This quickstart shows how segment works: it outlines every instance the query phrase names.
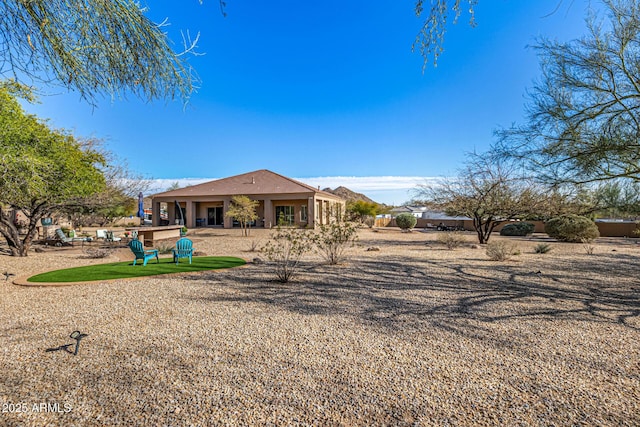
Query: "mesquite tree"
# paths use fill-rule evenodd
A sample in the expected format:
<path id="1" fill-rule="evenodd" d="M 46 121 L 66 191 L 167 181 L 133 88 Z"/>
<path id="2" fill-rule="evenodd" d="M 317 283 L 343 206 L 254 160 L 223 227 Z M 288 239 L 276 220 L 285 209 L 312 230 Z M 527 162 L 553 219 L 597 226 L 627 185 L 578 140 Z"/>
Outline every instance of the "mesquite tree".
<path id="1" fill-rule="evenodd" d="M 6 240 L 12 256 L 26 256 L 34 238 L 41 219 L 72 204 L 77 203 L 77 199 L 104 190 L 105 180 L 99 166 L 105 161 L 99 153 L 85 148 L 68 133 L 52 130 L 43 122 L 31 115 L 26 115 L 14 96 L 16 85 L 0 85 L 0 233 Z M 21 237 L 18 224 L 13 223 L 14 213 L 17 209 L 27 217 L 26 234 Z"/>
<path id="2" fill-rule="evenodd" d="M 512 219 L 525 219 L 548 211 L 548 205 L 549 197 L 526 179 L 516 174 L 517 169 L 510 165 L 497 163 L 492 159 L 476 155 L 470 157 L 465 167 L 460 172 L 456 178 L 444 178 L 434 183 L 419 186 L 417 191 L 419 196 L 425 199 L 435 208 L 441 209 L 449 215 L 456 216 L 466 216 L 472 219 L 479 243 L 483 244 L 488 242 L 492 232 L 496 226 L 505 221 Z"/>

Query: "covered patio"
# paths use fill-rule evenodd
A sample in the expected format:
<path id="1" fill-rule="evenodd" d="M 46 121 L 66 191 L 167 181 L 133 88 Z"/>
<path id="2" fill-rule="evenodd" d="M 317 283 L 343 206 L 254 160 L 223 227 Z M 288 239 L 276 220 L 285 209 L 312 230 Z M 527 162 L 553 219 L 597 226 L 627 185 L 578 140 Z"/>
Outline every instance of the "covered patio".
<path id="1" fill-rule="evenodd" d="M 207 227 L 231 228 L 239 225 L 234 219 L 226 215 L 233 196 L 243 195 L 259 202 L 256 211 L 258 218 L 252 226 L 260 228 L 270 228 L 277 225 L 293 226 L 314 228 L 318 224 L 327 224 L 344 212 L 345 201 L 339 197 L 308 185 L 267 170 L 260 170 L 188 187 L 157 194 L 152 196 L 153 226 L 160 225 L 160 211 L 166 209 L 169 224 L 180 224 L 184 217 L 184 223 L 188 228 Z"/>

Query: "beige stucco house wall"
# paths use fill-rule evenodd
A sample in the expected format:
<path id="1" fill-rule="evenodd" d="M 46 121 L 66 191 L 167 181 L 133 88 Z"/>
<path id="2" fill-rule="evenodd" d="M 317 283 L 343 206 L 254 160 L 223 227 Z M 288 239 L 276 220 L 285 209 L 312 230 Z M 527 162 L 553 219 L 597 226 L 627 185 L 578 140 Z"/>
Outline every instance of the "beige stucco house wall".
<path id="1" fill-rule="evenodd" d="M 161 204 L 166 204 L 168 219 L 170 224 L 175 224 L 180 217 L 176 207 L 176 202 L 184 212 L 185 224 L 188 228 L 205 227 L 220 227 L 229 228 L 233 227 L 233 219 L 226 216 L 232 196 L 243 195 L 259 202 L 257 209 L 258 220 L 254 226 L 269 228 L 278 225 L 278 217 L 284 218 L 286 224 L 302 227 L 314 227 L 318 224 L 326 224 L 345 211 L 345 200 L 330 193 L 325 192 L 303 183 L 267 170 L 259 170 L 247 173 L 179 189 L 156 194 L 152 196 L 153 226 L 160 225 Z"/>

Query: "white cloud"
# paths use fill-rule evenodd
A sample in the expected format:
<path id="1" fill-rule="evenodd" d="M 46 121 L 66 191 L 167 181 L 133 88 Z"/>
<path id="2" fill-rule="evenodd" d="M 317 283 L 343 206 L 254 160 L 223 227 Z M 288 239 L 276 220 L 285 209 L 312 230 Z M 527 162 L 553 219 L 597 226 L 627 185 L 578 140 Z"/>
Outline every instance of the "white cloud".
<path id="1" fill-rule="evenodd" d="M 309 185 L 323 189 L 329 187 L 333 189 L 340 186 L 346 187 L 353 191 L 365 194 L 366 195 L 377 202 L 396 205 L 405 202 L 412 198 L 412 192 L 418 185 L 433 181 L 438 178 L 430 177 L 408 176 L 378 176 L 364 177 L 342 176 L 330 176 L 324 177 L 292 178 Z M 180 187 L 198 184 L 220 178 L 180 178 L 178 179 L 158 179 L 152 180 L 152 184 L 150 190 L 151 194 L 164 191 L 177 182 Z"/>

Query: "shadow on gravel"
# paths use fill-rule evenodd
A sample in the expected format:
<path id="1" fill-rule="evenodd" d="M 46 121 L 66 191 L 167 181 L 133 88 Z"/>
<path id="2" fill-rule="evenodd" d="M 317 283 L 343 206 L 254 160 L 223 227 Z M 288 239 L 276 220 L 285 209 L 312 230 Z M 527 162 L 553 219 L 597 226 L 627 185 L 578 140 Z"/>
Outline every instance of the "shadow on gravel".
<path id="1" fill-rule="evenodd" d="M 223 283 L 204 295 L 190 298 L 214 302 L 260 302 L 304 314 L 356 316 L 359 321 L 392 329 L 419 328 L 429 325 L 467 335 L 476 335 L 483 326 L 515 319 L 540 318 L 616 324 L 635 330 L 640 330 L 640 282 L 637 278 L 640 267 L 637 258 L 622 254 L 607 254 L 595 256 L 577 256 L 566 264 L 550 260 L 546 269 L 534 271 L 527 265 L 486 261 L 485 265 L 469 267 L 464 261 L 410 259 L 406 257 L 386 257 L 378 261 L 367 259 L 353 260 L 350 264 L 336 266 L 305 264 L 295 282 L 284 284 L 273 281 L 258 281 L 254 278 L 269 274 L 269 265 L 251 265 L 247 268 L 184 280 L 200 280 Z"/>

